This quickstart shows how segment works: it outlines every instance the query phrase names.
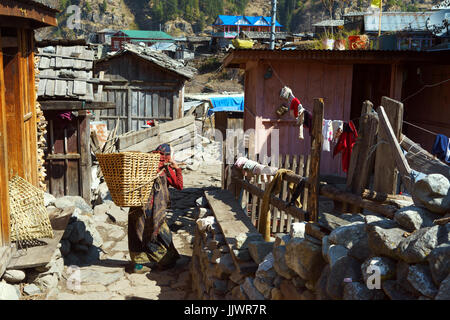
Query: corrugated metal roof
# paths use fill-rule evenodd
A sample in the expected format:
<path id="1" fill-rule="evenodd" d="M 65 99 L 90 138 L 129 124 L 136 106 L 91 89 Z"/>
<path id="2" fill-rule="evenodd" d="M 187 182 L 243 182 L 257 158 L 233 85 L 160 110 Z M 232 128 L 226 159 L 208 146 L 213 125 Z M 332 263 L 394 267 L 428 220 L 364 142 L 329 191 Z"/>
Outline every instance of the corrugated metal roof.
<path id="1" fill-rule="evenodd" d="M 36 79 L 39 79 L 37 92 L 38 96 L 41 100 L 52 99 L 65 99 L 86 101 L 90 102 L 95 100 L 94 95 L 94 83 L 99 81 L 93 78 L 93 63 L 95 53 L 86 46 L 64 46 L 58 45 L 56 46 L 39 47 L 37 56 L 40 58 L 39 65 L 39 74 L 36 75 Z"/>
<path id="2" fill-rule="evenodd" d="M 426 32 L 426 22 L 433 12 L 383 12 L 381 20 L 381 32 L 418 31 Z M 378 13 L 373 13 L 364 16 L 364 23 L 366 32 L 379 32 L 379 21 L 380 21 Z"/>
<path id="3" fill-rule="evenodd" d="M 128 37 L 132 38 L 147 39 L 152 39 L 165 40 L 163 39 L 169 40 L 173 40 L 173 38 L 168 34 L 162 31 L 157 31 L 137 30 L 120 30 L 119 32 L 125 33 L 124 34 Z"/>
<path id="4" fill-rule="evenodd" d="M 325 20 L 318 23 L 312 25 L 314 26 L 317 27 L 330 27 L 343 26 L 344 24 L 344 20 Z"/>

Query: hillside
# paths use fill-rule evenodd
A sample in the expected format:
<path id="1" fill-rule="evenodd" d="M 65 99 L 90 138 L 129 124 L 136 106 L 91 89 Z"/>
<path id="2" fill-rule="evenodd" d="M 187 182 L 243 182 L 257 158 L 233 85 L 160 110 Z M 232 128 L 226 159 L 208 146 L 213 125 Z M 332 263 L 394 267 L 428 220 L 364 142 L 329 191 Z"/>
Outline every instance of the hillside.
<path id="1" fill-rule="evenodd" d="M 271 7 L 271 0 L 47 0 L 59 3 L 60 13 L 58 17 L 59 24 L 58 28 L 49 28 L 41 30 L 36 38 L 62 37 L 67 38 L 80 38 L 105 28 L 118 29 L 164 30 L 176 36 L 202 33 L 211 29 L 211 25 L 218 14 L 270 15 Z M 308 31 L 311 24 L 330 17 L 330 11 L 326 10 L 321 0 L 278 0 L 278 20 L 284 25 L 286 30 L 294 32 Z M 441 2 L 436 0 L 386 0 L 383 10 L 390 11 L 413 11 L 430 9 L 432 5 Z M 334 18 L 340 18 L 343 12 L 365 10 L 370 4 L 370 0 L 335 0 L 332 14 Z M 74 12 L 68 10 L 74 6 L 79 7 L 81 20 L 77 28 L 70 28 L 70 22 L 74 20 Z"/>

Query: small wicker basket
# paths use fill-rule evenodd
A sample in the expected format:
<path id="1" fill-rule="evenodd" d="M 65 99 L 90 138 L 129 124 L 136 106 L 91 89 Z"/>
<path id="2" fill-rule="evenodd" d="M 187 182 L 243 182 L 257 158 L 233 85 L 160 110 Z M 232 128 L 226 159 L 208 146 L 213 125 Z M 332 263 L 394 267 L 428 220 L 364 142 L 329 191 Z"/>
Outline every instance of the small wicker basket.
<path id="1" fill-rule="evenodd" d="M 123 207 L 130 207 L 143 206 L 150 196 L 154 181 L 157 176 L 157 171 L 160 159 L 160 154 L 156 153 L 128 152 L 120 152 L 122 153 L 96 154 L 98 160 L 107 185 L 114 203 L 118 206 Z"/>

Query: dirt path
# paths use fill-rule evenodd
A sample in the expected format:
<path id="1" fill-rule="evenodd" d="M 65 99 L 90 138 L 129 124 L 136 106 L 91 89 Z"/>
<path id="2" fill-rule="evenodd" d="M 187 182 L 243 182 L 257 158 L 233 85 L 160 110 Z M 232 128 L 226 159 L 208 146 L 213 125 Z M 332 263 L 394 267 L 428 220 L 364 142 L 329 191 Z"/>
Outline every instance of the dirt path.
<path id="1" fill-rule="evenodd" d="M 174 244 L 181 256 L 174 268 L 164 271 L 152 271 L 146 275 L 125 273 L 125 266 L 130 262 L 127 240 L 127 228 L 126 223 L 115 224 L 121 227 L 111 234 L 102 234 L 104 242 L 100 256 L 100 260 L 92 265 L 74 268 L 65 265 L 63 276 L 59 282 L 58 288 L 50 291 L 45 299 L 52 300 L 117 300 L 140 299 L 165 300 L 196 299 L 190 292 L 190 277 L 188 269 L 192 254 L 192 246 L 195 221 L 194 217 L 196 204 L 196 200 L 203 195 L 204 189 L 210 187 L 220 186 L 220 165 L 213 165 L 202 164 L 197 170 L 191 171 L 187 169 L 183 170 L 184 184 L 184 190 L 180 191 L 170 188 L 172 205 L 167 215 L 169 225 L 173 233 Z"/>

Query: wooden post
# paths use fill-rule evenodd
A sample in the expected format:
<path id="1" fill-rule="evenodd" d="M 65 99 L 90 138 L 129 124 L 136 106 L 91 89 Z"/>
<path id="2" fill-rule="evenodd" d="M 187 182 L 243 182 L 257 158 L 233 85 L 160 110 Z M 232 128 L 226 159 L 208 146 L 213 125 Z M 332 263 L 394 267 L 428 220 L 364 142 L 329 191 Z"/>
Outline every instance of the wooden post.
<path id="1" fill-rule="evenodd" d="M 5 87 L 3 71 L 3 57 L 1 41 L 1 32 L 0 34 L 0 247 L 4 246 L 9 243 L 9 230 L 10 226 L 9 215 L 9 203 L 8 180 L 8 158 L 7 137 L 6 114 L 5 91 Z"/>
<path id="2" fill-rule="evenodd" d="M 370 148 L 375 144 L 378 125 L 378 117 L 376 113 L 372 112 L 373 104 L 369 101 L 365 101 L 363 105 L 361 118 L 360 119 L 359 133 L 357 141 L 352 152 L 350 165 L 347 178 L 347 188 L 351 190 L 353 194 L 361 195 L 368 185 L 370 175 L 373 169 L 373 162 L 374 154 Z M 351 212 L 356 213 L 360 212 L 362 208 L 355 206 L 351 206 Z"/>
<path id="3" fill-rule="evenodd" d="M 382 129 L 386 134 L 392 153 L 394 157 L 396 166 L 400 172 L 402 180 L 406 188 L 411 195 L 412 193 L 412 189 L 411 170 L 407 161 L 404 155 L 392 128 L 392 127 L 382 106 L 377 109 L 379 115 Z"/>
<path id="4" fill-rule="evenodd" d="M 79 147 L 80 157 L 81 155 L 80 162 L 81 195 L 89 204 L 91 200 L 91 178 L 92 174 L 91 171 L 91 159 L 90 136 L 90 115 L 85 111 L 79 111 L 80 114 L 85 115 L 80 119 L 79 130 L 79 139 L 80 144 Z"/>
<path id="5" fill-rule="evenodd" d="M 388 143 L 388 137 L 385 131 L 381 129 L 381 123 L 379 126 L 378 135 L 374 179 L 374 190 L 380 192 L 391 194 L 397 194 L 397 177 L 398 173 L 395 166 L 395 159 L 391 147 Z M 392 127 L 395 137 L 399 140 L 402 132 L 403 110 L 403 105 L 402 103 L 383 96 L 381 104 L 386 112 L 389 121 Z"/>
<path id="6" fill-rule="evenodd" d="M 320 155 L 321 157 L 323 139 L 322 135 L 322 131 L 324 115 L 324 102 L 322 98 L 316 98 L 314 101 L 312 125 L 311 150 L 311 162 L 309 178 L 310 184 L 310 193 L 309 202 L 308 206 L 310 215 L 310 221 L 314 222 L 318 222 L 319 210 L 319 206 L 318 202 L 319 194 Z"/>

